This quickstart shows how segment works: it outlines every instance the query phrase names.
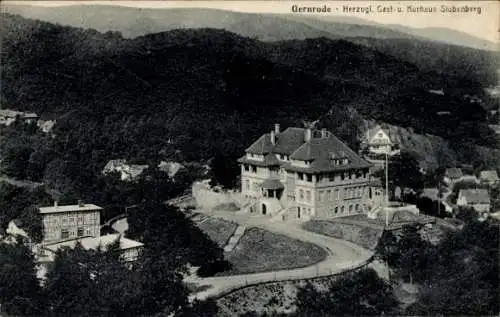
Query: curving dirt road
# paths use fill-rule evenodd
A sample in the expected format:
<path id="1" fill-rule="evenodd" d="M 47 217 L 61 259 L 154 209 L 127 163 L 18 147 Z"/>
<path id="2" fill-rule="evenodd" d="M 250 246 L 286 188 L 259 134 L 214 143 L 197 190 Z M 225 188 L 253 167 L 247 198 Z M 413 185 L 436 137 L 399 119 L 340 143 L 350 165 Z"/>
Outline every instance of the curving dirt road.
<path id="1" fill-rule="evenodd" d="M 195 277 L 187 277 L 185 281 L 197 285 L 202 290 L 190 296 L 190 300 L 197 299 L 202 300 L 211 297 L 218 297 L 226 294 L 234 290 L 245 286 L 254 285 L 266 282 L 292 280 L 320 277 L 336 274 L 363 265 L 371 260 L 373 252 L 347 241 L 333 238 L 304 230 L 299 225 L 303 222 L 295 221 L 275 221 L 269 218 L 258 216 L 253 216 L 247 213 L 212 211 L 197 211 L 211 216 L 225 219 L 249 227 L 258 227 L 276 233 L 286 235 L 292 238 L 315 244 L 321 247 L 327 251 L 328 255 L 324 260 L 318 263 L 307 267 L 295 269 L 261 273 L 227 276 L 203 278 Z"/>

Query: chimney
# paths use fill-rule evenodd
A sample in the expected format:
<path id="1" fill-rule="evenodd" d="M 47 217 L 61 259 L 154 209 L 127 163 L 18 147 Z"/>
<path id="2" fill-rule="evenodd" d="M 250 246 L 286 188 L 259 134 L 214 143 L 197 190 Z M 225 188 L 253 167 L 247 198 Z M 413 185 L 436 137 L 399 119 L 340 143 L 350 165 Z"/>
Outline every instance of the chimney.
<path id="1" fill-rule="evenodd" d="M 311 128 L 306 128 L 305 133 L 305 142 L 310 142 L 312 138 L 312 132 Z"/>
<path id="2" fill-rule="evenodd" d="M 326 138 L 327 136 L 327 130 L 324 128 L 322 128 L 321 131 L 321 136 L 322 138 Z"/>
<path id="3" fill-rule="evenodd" d="M 279 134 L 280 132 L 280 124 L 275 124 L 274 126 L 274 130 L 276 134 Z"/>
<path id="4" fill-rule="evenodd" d="M 276 134 L 274 130 L 271 130 L 270 134 L 271 142 L 273 145 L 276 144 Z"/>
<path id="5" fill-rule="evenodd" d="M 83 201 L 82 200 L 78 200 L 78 206 L 80 207 L 84 207 L 85 205 Z"/>

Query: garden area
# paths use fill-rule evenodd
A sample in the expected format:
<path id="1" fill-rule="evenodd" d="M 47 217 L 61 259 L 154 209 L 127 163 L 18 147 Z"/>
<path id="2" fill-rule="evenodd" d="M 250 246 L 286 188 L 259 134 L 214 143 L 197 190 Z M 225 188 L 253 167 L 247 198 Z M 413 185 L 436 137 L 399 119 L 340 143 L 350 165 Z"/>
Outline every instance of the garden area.
<path id="1" fill-rule="evenodd" d="M 326 251 L 316 245 L 298 240 L 282 235 L 277 234 L 258 228 L 249 228 L 242 237 L 232 252 L 226 253 L 226 260 L 232 264 L 232 268 L 227 271 L 218 273 L 221 276 L 234 275 L 250 273 L 265 272 L 287 269 L 299 268 L 309 266 L 324 260 L 327 256 Z"/>
<path id="2" fill-rule="evenodd" d="M 354 218 L 352 222 L 348 224 L 348 219 L 344 219 L 349 217 L 342 217 L 343 221 L 329 220 L 312 220 L 307 222 L 302 225 L 303 229 L 320 234 L 349 241 L 361 246 L 362 247 L 370 250 L 374 250 L 383 231 L 383 227 L 378 223 L 376 218 L 373 222 L 367 222 L 363 224 L 360 219 Z M 368 221 L 373 220 L 364 216 L 363 220 Z"/>
<path id="3" fill-rule="evenodd" d="M 224 247 L 236 229 L 238 225 L 236 223 L 232 222 L 222 219 L 199 214 L 196 214 L 191 218 L 195 225 L 199 227 L 206 235 L 220 247 Z"/>

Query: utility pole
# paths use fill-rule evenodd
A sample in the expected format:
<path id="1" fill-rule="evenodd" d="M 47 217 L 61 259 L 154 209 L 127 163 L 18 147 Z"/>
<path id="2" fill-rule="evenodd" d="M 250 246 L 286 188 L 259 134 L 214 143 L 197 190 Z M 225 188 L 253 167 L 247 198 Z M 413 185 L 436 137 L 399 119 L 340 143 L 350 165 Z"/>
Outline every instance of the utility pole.
<path id="1" fill-rule="evenodd" d="M 438 204 L 438 209 L 437 207 L 438 213 L 439 218 L 441 216 L 440 211 L 440 201 L 441 197 L 440 186 L 440 182 L 438 179 L 438 192 L 437 194 L 438 198 L 437 196 L 438 200 L 437 198 Z"/>
<path id="2" fill-rule="evenodd" d="M 389 223 L 389 218 L 388 211 L 389 201 L 388 192 L 389 194 L 388 185 L 388 154 L 386 150 L 385 157 L 386 165 L 385 168 L 385 185 L 386 193 L 385 197 L 386 221 L 386 227 L 388 227 Z"/>

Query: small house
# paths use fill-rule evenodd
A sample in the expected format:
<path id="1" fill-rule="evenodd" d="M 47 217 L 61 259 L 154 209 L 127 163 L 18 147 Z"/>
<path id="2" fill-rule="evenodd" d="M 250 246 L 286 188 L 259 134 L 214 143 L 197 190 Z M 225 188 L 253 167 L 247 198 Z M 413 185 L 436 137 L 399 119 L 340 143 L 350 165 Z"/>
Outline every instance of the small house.
<path id="1" fill-rule="evenodd" d="M 136 180 L 139 176 L 141 174 L 150 166 L 144 165 L 128 164 L 126 160 L 122 159 L 117 159 L 115 160 L 110 160 L 105 166 L 102 172 L 105 176 L 110 173 L 116 172 L 120 174 L 120 179 L 123 181 L 132 181 Z"/>
<path id="2" fill-rule="evenodd" d="M 461 169 L 456 167 L 454 168 L 448 168 L 445 170 L 444 177 L 444 182 L 449 185 L 461 180 L 463 177 L 463 173 Z"/>
<path id="3" fill-rule="evenodd" d="M 367 149 L 370 154 L 381 155 L 394 155 L 399 153 L 399 151 L 395 150 L 396 145 L 395 138 L 391 134 L 390 129 L 378 125 L 373 128 L 368 130 L 367 130 L 365 138 Z"/>
<path id="4" fill-rule="evenodd" d="M 490 206 L 491 200 L 487 189 L 475 188 L 473 189 L 461 189 L 458 194 L 457 203 L 458 206 L 465 206 L 474 208 L 477 212 L 482 213 L 490 211 Z"/>
<path id="5" fill-rule="evenodd" d="M 485 171 L 481 171 L 479 177 L 480 182 L 492 186 L 490 185 L 495 185 L 499 183 L 500 180 L 496 170 L 483 170 Z"/>

